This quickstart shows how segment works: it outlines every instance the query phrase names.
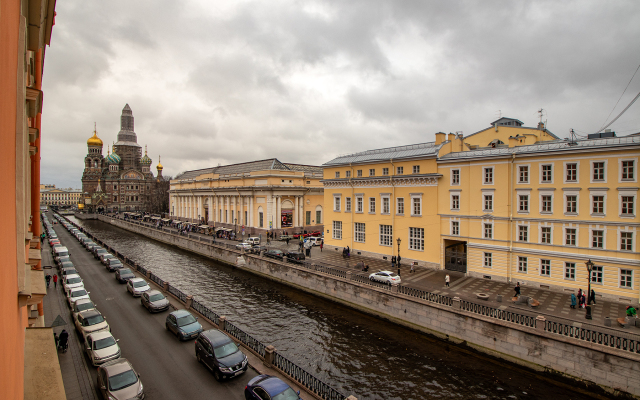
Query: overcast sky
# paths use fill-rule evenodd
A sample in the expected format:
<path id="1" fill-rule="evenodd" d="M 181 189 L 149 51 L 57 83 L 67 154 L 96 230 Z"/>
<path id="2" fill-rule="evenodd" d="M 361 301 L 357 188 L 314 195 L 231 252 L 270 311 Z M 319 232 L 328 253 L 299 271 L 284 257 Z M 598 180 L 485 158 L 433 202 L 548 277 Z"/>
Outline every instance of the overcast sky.
<path id="1" fill-rule="evenodd" d="M 501 115 L 522 120 L 526 126 L 536 126 L 540 107 L 551 131 L 564 138 L 572 128 L 581 135 L 598 131 L 604 124 L 640 62 L 640 1 L 490 1 L 352 0 L 348 1 L 88 0 L 58 0 L 51 44 L 46 53 L 44 80 L 42 182 L 80 189 L 86 145 L 96 121 L 98 133 L 106 147 L 117 139 L 121 110 L 127 102 L 133 110 L 138 143 L 147 145 L 154 169 L 160 154 L 165 176 L 186 170 L 275 157 L 285 162 L 321 165 L 338 155 L 376 148 L 433 141 L 436 131 L 472 133 L 485 128 Z M 611 127 L 620 136 L 640 131 L 640 100 Z M 616 116 L 640 90 L 640 71 L 631 83 L 610 119 Z"/>

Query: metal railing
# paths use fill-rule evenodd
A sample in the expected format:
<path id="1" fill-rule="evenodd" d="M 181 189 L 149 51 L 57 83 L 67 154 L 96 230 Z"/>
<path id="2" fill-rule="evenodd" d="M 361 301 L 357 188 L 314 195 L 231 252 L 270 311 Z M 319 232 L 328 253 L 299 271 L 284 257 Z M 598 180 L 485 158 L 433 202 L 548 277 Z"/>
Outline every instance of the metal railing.
<path id="1" fill-rule="evenodd" d="M 315 394 L 326 400 L 344 400 L 346 396 L 345 396 L 308 372 L 283 356 L 276 352 L 274 355 L 273 364 L 279 369 L 306 387 Z"/>
<path id="2" fill-rule="evenodd" d="M 238 340 L 253 351 L 260 356 L 264 358 L 265 354 L 265 350 L 266 346 L 253 337 L 234 325 L 227 321 L 225 323 L 225 331 Z"/>
<path id="3" fill-rule="evenodd" d="M 205 306 L 201 303 L 196 300 L 192 300 L 192 308 L 199 313 L 209 320 L 213 322 L 215 325 L 219 325 L 219 319 L 220 319 L 219 315 Z"/>
<path id="4" fill-rule="evenodd" d="M 351 276 L 351 280 L 352 280 L 359 283 L 369 285 L 380 289 L 387 290 L 391 290 L 391 286 L 390 285 L 386 285 L 381 283 L 372 281 L 367 277 L 355 274 Z"/>
<path id="5" fill-rule="evenodd" d="M 485 305 L 475 303 L 464 300 L 461 300 L 461 310 L 467 311 L 481 315 L 509 322 L 529 327 L 535 328 L 536 324 L 536 318 L 533 316 L 521 314 L 506 310 L 503 310 Z"/>
<path id="6" fill-rule="evenodd" d="M 187 295 L 178 289 L 174 286 L 169 284 L 168 290 L 169 292 L 170 293 L 183 302 L 183 303 L 187 301 Z"/>
<path id="7" fill-rule="evenodd" d="M 545 323 L 544 331 L 575 339 L 605 346 L 633 353 L 640 354 L 640 336 L 624 335 L 613 333 L 606 333 L 596 329 L 592 326 L 573 326 L 573 321 L 561 322 L 560 321 L 546 320 Z"/>
<path id="8" fill-rule="evenodd" d="M 157 284 L 162 287 L 163 285 L 164 287 L 164 281 L 158 276 L 153 273 L 150 273 L 149 275 L 149 279 Z"/>

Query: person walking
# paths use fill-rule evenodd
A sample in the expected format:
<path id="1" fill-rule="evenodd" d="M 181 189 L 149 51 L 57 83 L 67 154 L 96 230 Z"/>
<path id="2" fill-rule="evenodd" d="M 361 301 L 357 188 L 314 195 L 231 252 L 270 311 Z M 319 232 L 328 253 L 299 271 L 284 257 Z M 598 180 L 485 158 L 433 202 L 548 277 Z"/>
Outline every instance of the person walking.
<path id="1" fill-rule="evenodd" d="M 57 288 L 58 275 L 56 274 L 54 274 L 53 278 L 54 288 Z"/>
<path id="2" fill-rule="evenodd" d="M 51 279 L 51 275 L 47 274 L 45 279 L 46 281 L 47 288 L 49 288 Z"/>
<path id="3" fill-rule="evenodd" d="M 519 282 L 518 281 L 514 289 L 515 291 L 515 296 L 513 297 L 517 297 L 516 298 L 520 296 L 521 292 L 521 290 Z"/>
<path id="4" fill-rule="evenodd" d="M 446 287 L 450 287 L 450 278 L 449 274 L 446 274 L 445 279 L 445 285 Z"/>
<path id="5" fill-rule="evenodd" d="M 571 295 L 571 303 L 570 308 L 575 309 L 577 304 L 577 299 L 575 294 L 573 292 Z"/>
<path id="6" fill-rule="evenodd" d="M 595 297 L 595 292 L 593 288 L 591 291 L 590 297 L 590 301 L 592 304 L 596 304 Z"/>
<path id="7" fill-rule="evenodd" d="M 321 240 L 320 245 L 320 249 L 322 253 L 323 247 L 323 240 Z"/>
<path id="8" fill-rule="evenodd" d="M 413 263 L 411 264 L 410 273 L 414 273 L 415 271 L 415 263 Z"/>

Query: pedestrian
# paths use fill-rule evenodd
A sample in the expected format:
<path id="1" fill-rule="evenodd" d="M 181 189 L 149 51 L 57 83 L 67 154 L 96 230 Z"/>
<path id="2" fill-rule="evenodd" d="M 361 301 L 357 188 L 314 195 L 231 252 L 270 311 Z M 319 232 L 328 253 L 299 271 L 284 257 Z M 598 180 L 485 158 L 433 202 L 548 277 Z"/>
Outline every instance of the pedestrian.
<path id="1" fill-rule="evenodd" d="M 321 240 L 320 245 L 320 249 L 322 253 L 323 247 L 323 240 Z"/>
<path id="2" fill-rule="evenodd" d="M 584 292 L 582 295 L 582 301 L 581 299 L 582 304 L 582 308 L 586 308 L 586 295 Z"/>
<path id="3" fill-rule="evenodd" d="M 580 300 L 582 296 L 582 292 L 581 288 L 579 288 L 577 296 L 578 298 L 578 300 Z"/>
<path id="4" fill-rule="evenodd" d="M 629 317 L 633 317 L 637 318 L 637 316 L 636 309 L 632 306 L 627 306 L 626 309 L 626 315 Z"/>
<path id="5" fill-rule="evenodd" d="M 288 236 L 285 241 L 286 241 L 286 243 L 287 247 L 288 247 L 290 239 Z"/>
<path id="6" fill-rule="evenodd" d="M 46 281 L 47 289 L 50 286 L 51 276 L 52 275 L 47 274 L 45 279 Z"/>
<path id="7" fill-rule="evenodd" d="M 391 258 L 392 269 L 394 269 L 396 264 L 396 258 L 397 257 L 393 256 Z"/>
<path id="8" fill-rule="evenodd" d="M 575 309 L 576 307 L 577 301 L 576 296 L 573 292 L 571 295 L 571 304 L 570 308 Z"/>
<path id="9" fill-rule="evenodd" d="M 270 245 L 270 238 L 268 234 L 267 237 L 267 245 Z"/>
<path id="10" fill-rule="evenodd" d="M 591 291 L 590 300 L 590 301 L 592 304 L 596 304 L 595 297 L 595 292 L 593 288 Z"/>
<path id="11" fill-rule="evenodd" d="M 518 281 L 514 289 L 515 291 L 515 296 L 513 297 L 517 297 L 516 298 L 520 296 L 521 292 L 521 290 L 519 282 Z"/>
<path id="12" fill-rule="evenodd" d="M 579 308 L 584 308 L 584 295 L 579 295 L 578 298 L 579 304 Z"/>
<path id="13" fill-rule="evenodd" d="M 446 287 L 450 287 L 450 278 L 449 274 L 446 274 L 445 279 L 445 283 Z"/>
<path id="14" fill-rule="evenodd" d="M 56 274 L 54 274 L 53 278 L 54 288 L 57 288 L 58 275 Z"/>
<path id="15" fill-rule="evenodd" d="M 415 262 L 411 264 L 410 273 L 414 273 L 415 271 Z"/>

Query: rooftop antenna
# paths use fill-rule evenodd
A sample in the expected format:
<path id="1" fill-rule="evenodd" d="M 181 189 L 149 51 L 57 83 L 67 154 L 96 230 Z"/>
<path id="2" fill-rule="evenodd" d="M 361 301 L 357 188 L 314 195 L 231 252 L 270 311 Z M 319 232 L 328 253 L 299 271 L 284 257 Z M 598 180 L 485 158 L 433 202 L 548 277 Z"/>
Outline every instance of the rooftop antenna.
<path id="1" fill-rule="evenodd" d="M 501 110 L 499 110 L 497 112 L 499 120 L 501 117 Z"/>
<path id="2" fill-rule="evenodd" d="M 539 118 L 539 122 L 543 122 L 542 121 L 544 114 L 546 114 L 546 110 L 545 110 L 542 108 L 541 107 L 538 111 Z"/>
<path id="3" fill-rule="evenodd" d="M 573 146 L 577 145 L 576 138 L 576 134 L 574 130 L 572 129 L 571 128 L 570 133 L 571 137 L 568 144 L 569 146 Z"/>

